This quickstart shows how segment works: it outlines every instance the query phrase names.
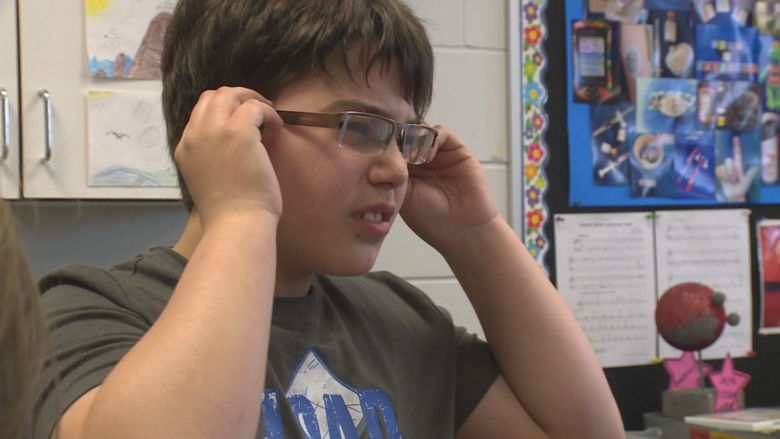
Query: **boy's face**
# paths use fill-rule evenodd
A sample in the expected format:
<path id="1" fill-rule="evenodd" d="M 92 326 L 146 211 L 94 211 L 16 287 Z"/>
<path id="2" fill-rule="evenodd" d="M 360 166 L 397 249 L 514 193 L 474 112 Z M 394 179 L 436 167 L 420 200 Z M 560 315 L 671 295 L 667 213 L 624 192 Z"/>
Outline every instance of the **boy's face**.
<path id="1" fill-rule="evenodd" d="M 287 124 L 280 130 L 264 130 L 264 142 L 280 183 L 283 201 L 283 210 L 278 229 L 277 282 L 295 282 L 313 274 L 344 275 L 360 275 L 370 270 L 404 199 L 408 177 L 407 165 L 400 153 L 395 138 L 381 155 L 374 157 L 362 156 L 338 146 L 339 129 L 291 125 Z M 335 62 L 330 65 L 330 75 L 319 71 L 285 88 L 274 101 L 276 110 L 285 110 L 332 113 L 346 111 L 357 111 L 382 114 L 400 122 L 417 122 L 413 105 L 403 98 L 398 67 L 393 63 L 390 69 L 383 72 L 379 66 L 371 68 L 366 82 L 365 69 L 354 67 L 354 82 L 341 64 Z"/>

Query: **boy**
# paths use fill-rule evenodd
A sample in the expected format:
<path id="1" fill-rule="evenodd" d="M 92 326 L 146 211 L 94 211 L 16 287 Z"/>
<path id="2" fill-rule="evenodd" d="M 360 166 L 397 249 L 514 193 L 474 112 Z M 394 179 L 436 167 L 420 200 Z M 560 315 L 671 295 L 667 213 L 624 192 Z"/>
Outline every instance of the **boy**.
<path id="1" fill-rule="evenodd" d="M 109 271 L 80 266 L 67 267 L 42 279 L 61 374 L 62 404 L 67 408 L 58 426 L 61 439 L 103 437 L 360 438 L 616 438 L 624 436 L 619 414 L 602 371 L 576 321 L 498 211 L 481 166 L 464 142 L 448 129 L 420 122 L 431 100 L 433 53 L 420 21 L 398 0 L 257 1 L 253 0 L 180 0 L 167 31 L 162 64 L 165 114 L 184 199 L 192 217 L 174 248 L 157 248 Z M 453 327 L 447 315 L 413 287 L 387 273 L 369 274 L 383 240 L 399 212 L 413 231 L 443 254 L 471 300 L 483 326 L 490 346 Z M 47 438 L 59 416 L 50 397 L 43 397 L 37 437 Z"/>

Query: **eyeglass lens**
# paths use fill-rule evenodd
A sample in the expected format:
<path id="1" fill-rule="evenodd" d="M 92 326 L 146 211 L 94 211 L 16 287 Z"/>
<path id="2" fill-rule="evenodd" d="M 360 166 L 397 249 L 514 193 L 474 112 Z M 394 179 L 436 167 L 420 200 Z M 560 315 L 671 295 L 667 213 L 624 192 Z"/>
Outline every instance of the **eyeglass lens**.
<path id="1" fill-rule="evenodd" d="M 380 154 L 388 147 L 396 127 L 388 121 L 378 118 L 354 114 L 345 116 L 339 141 L 341 146 L 361 155 L 375 156 Z M 404 139 L 398 139 L 403 158 L 408 162 L 414 164 L 420 164 L 425 160 L 435 137 L 433 131 L 421 126 L 407 126 L 404 135 Z"/>

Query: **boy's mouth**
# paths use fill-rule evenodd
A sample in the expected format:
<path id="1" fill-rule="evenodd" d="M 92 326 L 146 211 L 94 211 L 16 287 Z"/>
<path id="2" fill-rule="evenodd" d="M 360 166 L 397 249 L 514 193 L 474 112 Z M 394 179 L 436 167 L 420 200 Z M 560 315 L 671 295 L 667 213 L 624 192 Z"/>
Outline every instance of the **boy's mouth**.
<path id="1" fill-rule="evenodd" d="M 378 203 L 368 206 L 367 206 L 353 214 L 353 218 L 366 220 L 374 223 L 387 222 L 391 221 L 397 208 L 391 203 Z"/>
<path id="2" fill-rule="evenodd" d="M 381 213 L 375 212 L 365 212 L 358 216 L 359 217 L 370 221 L 378 223 L 383 221 L 383 216 Z"/>

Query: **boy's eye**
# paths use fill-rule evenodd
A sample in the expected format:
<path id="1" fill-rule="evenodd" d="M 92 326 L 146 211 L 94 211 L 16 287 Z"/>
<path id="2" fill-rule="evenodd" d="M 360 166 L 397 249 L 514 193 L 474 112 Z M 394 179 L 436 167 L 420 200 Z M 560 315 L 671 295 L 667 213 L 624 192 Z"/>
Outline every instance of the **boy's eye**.
<path id="1" fill-rule="evenodd" d="M 368 137 L 375 133 L 376 130 L 374 125 L 369 122 L 350 121 L 347 125 L 347 130 L 353 135 L 360 135 Z"/>

